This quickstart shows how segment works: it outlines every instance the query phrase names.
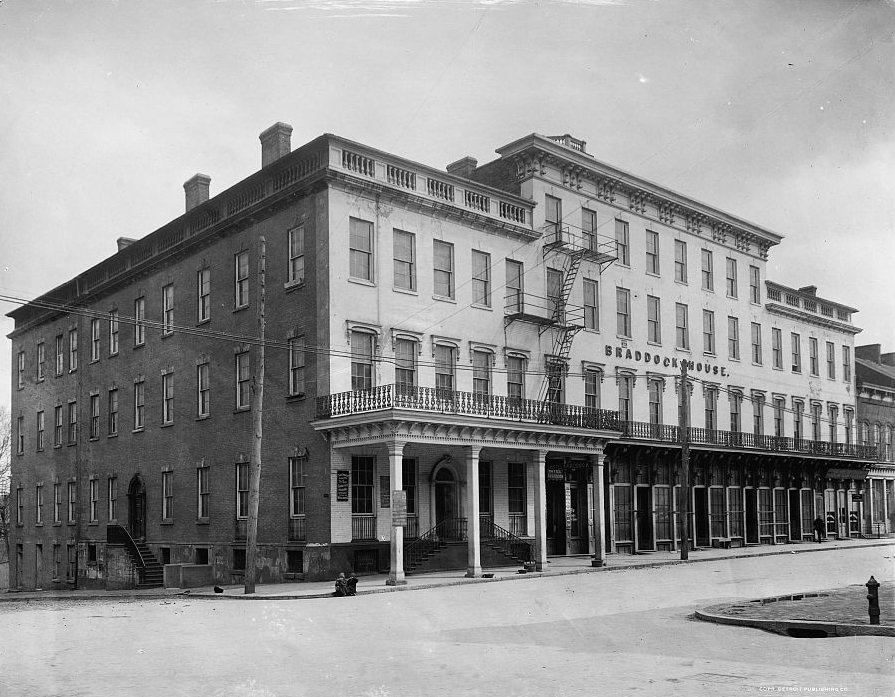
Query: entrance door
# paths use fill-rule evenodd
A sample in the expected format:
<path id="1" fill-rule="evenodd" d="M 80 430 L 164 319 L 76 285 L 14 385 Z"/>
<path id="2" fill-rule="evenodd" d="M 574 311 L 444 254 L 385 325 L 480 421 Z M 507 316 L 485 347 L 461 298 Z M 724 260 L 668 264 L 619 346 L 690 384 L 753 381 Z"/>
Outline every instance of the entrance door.
<path id="1" fill-rule="evenodd" d="M 565 530 L 565 484 L 561 481 L 548 481 L 546 487 L 546 520 L 547 552 L 552 555 L 565 554 L 566 549 Z"/>
<path id="2" fill-rule="evenodd" d="M 651 551 L 655 549 L 652 519 L 652 494 L 651 487 L 645 486 L 636 486 L 635 519 L 637 531 L 637 551 Z"/>
<path id="3" fill-rule="evenodd" d="M 809 532 L 801 530 L 801 509 L 800 492 L 792 488 L 789 492 L 789 536 L 791 541 L 801 541 L 803 532 Z"/>
<path id="4" fill-rule="evenodd" d="M 757 492 L 754 488 L 747 488 L 745 491 L 745 503 L 746 507 L 745 511 L 746 529 L 745 539 L 747 544 L 759 544 L 760 540 L 759 533 Z"/>
<path id="5" fill-rule="evenodd" d="M 848 537 L 848 522 L 849 524 L 847 497 L 847 492 L 843 490 L 837 490 L 836 494 L 838 513 L 838 535 L 840 538 L 844 538 Z"/>
<path id="6" fill-rule="evenodd" d="M 695 503 L 695 541 L 697 547 L 706 547 L 710 546 L 709 507 L 708 500 L 708 490 L 704 487 L 698 487 L 694 489 Z"/>
<path id="7" fill-rule="evenodd" d="M 128 491 L 129 512 L 128 523 L 128 529 L 131 536 L 137 540 L 141 540 L 145 538 L 146 522 L 146 497 L 145 486 L 139 475 L 135 475 L 131 480 Z"/>
<path id="8" fill-rule="evenodd" d="M 586 493 L 586 486 L 575 482 L 569 485 L 569 496 L 566 501 L 569 507 L 567 511 L 569 535 L 569 539 L 567 547 L 568 552 L 572 554 L 588 553 L 588 517 L 586 513 L 581 514 L 587 510 Z"/>
<path id="9" fill-rule="evenodd" d="M 435 476 L 435 521 L 437 526 L 445 524 L 442 535 L 445 539 L 456 540 L 463 539 L 463 534 L 466 530 L 461 530 L 457 515 L 456 483 L 452 473 L 446 469 L 441 469 Z"/>

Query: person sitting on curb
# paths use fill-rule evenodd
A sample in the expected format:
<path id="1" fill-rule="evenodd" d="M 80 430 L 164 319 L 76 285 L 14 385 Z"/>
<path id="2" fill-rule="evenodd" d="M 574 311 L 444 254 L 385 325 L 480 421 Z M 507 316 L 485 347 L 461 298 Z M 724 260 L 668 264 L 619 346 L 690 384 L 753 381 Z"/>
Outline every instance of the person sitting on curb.
<path id="1" fill-rule="evenodd" d="M 356 596 L 356 589 L 358 581 L 356 574 L 353 571 L 350 576 L 347 580 L 346 585 L 347 595 L 352 596 Z"/>
<path id="2" fill-rule="evenodd" d="M 345 573 L 340 573 L 338 577 L 335 582 L 335 592 L 332 594 L 337 597 L 343 597 L 349 595 L 349 591 L 348 582 L 345 577 Z"/>

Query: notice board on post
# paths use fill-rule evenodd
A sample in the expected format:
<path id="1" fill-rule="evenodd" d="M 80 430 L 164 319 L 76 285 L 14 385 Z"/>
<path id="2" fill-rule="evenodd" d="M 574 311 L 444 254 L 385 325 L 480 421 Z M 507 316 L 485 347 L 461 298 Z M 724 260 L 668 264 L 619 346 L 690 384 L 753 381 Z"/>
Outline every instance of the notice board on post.
<path id="1" fill-rule="evenodd" d="M 337 501 L 349 501 L 350 472 L 346 470 L 338 470 L 336 474 Z"/>
<path id="2" fill-rule="evenodd" d="M 392 526 L 405 526 L 407 521 L 407 502 L 406 491 L 402 490 L 392 491 Z"/>

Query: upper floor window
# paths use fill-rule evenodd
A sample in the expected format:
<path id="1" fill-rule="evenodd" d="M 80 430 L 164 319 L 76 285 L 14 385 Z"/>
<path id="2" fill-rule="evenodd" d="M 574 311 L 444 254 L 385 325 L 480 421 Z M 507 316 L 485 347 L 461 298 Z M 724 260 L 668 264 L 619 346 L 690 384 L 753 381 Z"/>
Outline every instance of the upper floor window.
<path id="1" fill-rule="evenodd" d="M 561 232 L 562 214 L 562 203 L 561 199 L 550 195 L 546 195 L 545 208 L 545 221 L 547 226 L 547 230 L 558 234 Z"/>
<path id="2" fill-rule="evenodd" d="M 248 306 L 249 302 L 249 255 L 248 251 L 243 251 L 236 254 L 234 260 L 235 285 L 234 290 L 234 298 L 236 308 L 242 308 Z"/>
<path id="3" fill-rule="evenodd" d="M 433 246 L 434 258 L 433 262 L 434 276 L 434 294 L 440 297 L 453 299 L 455 290 L 454 271 L 453 244 L 448 243 L 437 240 L 433 240 Z"/>
<path id="4" fill-rule="evenodd" d="M 791 333 L 791 344 L 792 364 L 791 368 L 792 372 L 801 372 L 801 358 L 800 339 L 800 335 L 796 333 Z"/>
<path id="5" fill-rule="evenodd" d="M 210 303 L 211 283 L 211 269 L 205 268 L 197 271 L 197 322 L 204 322 L 210 320 L 211 301 Z"/>
<path id="6" fill-rule="evenodd" d="M 525 368 L 525 359 L 520 356 L 507 356 L 507 396 L 509 399 L 520 400 L 524 398 Z"/>
<path id="7" fill-rule="evenodd" d="M 730 431 L 736 433 L 741 432 L 742 428 L 741 414 L 743 395 L 739 391 L 734 391 L 729 394 L 730 408 Z"/>
<path id="8" fill-rule="evenodd" d="M 350 268 L 349 272 L 351 278 L 372 282 L 374 278 L 373 271 L 373 256 L 374 252 L 373 239 L 373 223 L 355 218 L 350 218 L 349 227 Z"/>
<path id="9" fill-rule="evenodd" d="M 145 297 L 140 297 L 135 299 L 134 306 L 134 346 L 140 346 L 145 343 Z"/>
<path id="10" fill-rule="evenodd" d="M 37 430 L 37 450 L 41 452 L 44 448 L 45 420 L 45 411 L 38 411 L 37 414 L 36 424 Z"/>
<path id="11" fill-rule="evenodd" d="M 292 284 L 302 283 L 305 277 L 304 242 L 304 226 L 298 226 L 289 229 L 287 232 L 288 257 L 287 274 L 287 283 Z"/>
<path id="12" fill-rule="evenodd" d="M 773 401 L 774 437 L 784 437 L 784 421 L 785 401 L 783 397 L 775 397 Z"/>
<path id="13" fill-rule="evenodd" d="M 764 395 L 756 394 L 752 396 L 753 416 L 753 431 L 754 435 L 759 437 L 764 434 L 764 413 L 765 399 Z"/>
<path id="14" fill-rule="evenodd" d="M 803 439 L 803 425 L 804 403 L 801 401 L 793 401 L 793 436 L 796 441 L 799 441 Z"/>
<path id="15" fill-rule="evenodd" d="M 197 519 L 208 519 L 210 512 L 209 466 L 197 467 Z"/>
<path id="16" fill-rule="evenodd" d="M 585 248 L 591 251 L 597 251 L 598 247 L 597 236 L 597 215 L 595 211 L 582 208 L 582 230 L 583 244 Z"/>
<path id="17" fill-rule="evenodd" d="M 490 254 L 473 250 L 472 253 L 472 283 L 473 303 L 476 304 L 490 307 L 491 301 Z"/>
<path id="18" fill-rule="evenodd" d="M 735 259 L 727 258 L 726 263 L 727 296 L 733 298 L 738 297 L 737 280 L 737 264 Z"/>
<path id="19" fill-rule="evenodd" d="M 289 362 L 289 394 L 292 396 L 300 395 L 305 393 L 305 341 L 304 337 L 295 337 L 288 340 Z"/>
<path id="20" fill-rule="evenodd" d="M 36 377 L 39 382 L 45 379 L 46 372 L 45 370 L 46 358 L 45 343 L 42 341 L 37 344 L 37 373 Z"/>
<path id="21" fill-rule="evenodd" d="M 750 301 L 755 304 L 761 304 L 760 279 L 760 268 L 755 266 L 749 266 L 750 288 Z"/>
<path id="22" fill-rule="evenodd" d="M 774 369 L 783 369 L 782 348 L 782 331 L 777 328 L 772 328 L 772 364 Z"/>
<path id="23" fill-rule="evenodd" d="M 586 329 L 599 330 L 599 325 L 598 285 L 597 281 L 590 279 L 584 279 L 583 283 L 584 317 L 584 325 Z"/>
<path id="24" fill-rule="evenodd" d="M 591 409 L 600 409 L 601 399 L 600 389 L 601 381 L 601 375 L 600 371 L 593 369 L 586 369 L 584 373 L 585 407 Z"/>
<path id="25" fill-rule="evenodd" d="M 616 252 L 619 265 L 630 266 L 630 255 L 629 232 L 629 227 L 628 222 L 616 219 L 615 225 Z"/>
<path id="26" fill-rule="evenodd" d="M 563 273 L 560 269 L 546 268 L 546 300 L 548 316 L 559 324 L 564 324 L 565 306 L 562 300 Z"/>
<path id="27" fill-rule="evenodd" d="M 712 431 L 717 430 L 717 407 L 718 391 L 716 387 L 711 387 L 707 386 L 704 390 L 704 401 L 705 429 Z"/>
<path id="28" fill-rule="evenodd" d="M 58 376 L 64 372 L 64 340 L 62 335 L 57 335 L 55 341 L 55 374 Z"/>
<path id="29" fill-rule="evenodd" d="M 173 284 L 167 284 L 162 288 L 163 312 L 163 335 L 169 335 L 173 333 L 174 325 L 174 288 Z"/>
<path id="30" fill-rule="evenodd" d="M 25 378 L 25 351 L 19 351 L 17 355 L 17 385 L 18 389 L 24 388 Z"/>
<path id="31" fill-rule="evenodd" d="M 16 424 L 17 425 L 16 438 L 16 450 L 17 454 L 23 454 L 25 449 L 24 416 L 18 416 Z"/>
<path id="32" fill-rule="evenodd" d="M 828 411 L 829 427 L 829 442 L 833 443 L 837 442 L 837 431 L 838 411 L 838 407 L 834 405 L 829 405 Z"/>
<path id="33" fill-rule="evenodd" d="M 850 347 L 846 345 L 842 345 L 842 360 L 843 380 L 849 382 L 851 381 L 851 370 Z"/>
<path id="34" fill-rule="evenodd" d="M 763 360 L 762 351 L 762 345 L 761 326 L 759 323 L 751 322 L 751 329 L 752 362 L 757 365 L 761 365 Z"/>
<path id="35" fill-rule="evenodd" d="M 162 408 L 163 406 L 162 420 L 163 424 L 169 424 L 174 422 L 174 376 L 171 371 L 162 375 Z"/>
<path id="36" fill-rule="evenodd" d="M 77 403 L 73 401 L 68 403 L 68 445 L 74 445 L 77 443 L 78 435 L 78 422 Z"/>
<path id="37" fill-rule="evenodd" d="M 351 331 L 351 389 L 355 391 L 372 389 L 374 385 L 373 360 L 374 348 L 374 335 L 366 332 Z"/>
<path id="38" fill-rule="evenodd" d="M 739 332 L 738 317 L 728 317 L 728 354 L 731 359 L 739 360 L 740 356 L 739 341 Z"/>
<path id="39" fill-rule="evenodd" d="M 251 378 L 250 367 L 250 354 L 248 350 L 235 353 L 235 397 L 236 401 L 235 405 L 236 409 L 246 409 L 250 407 L 250 382 Z"/>
<path id="40" fill-rule="evenodd" d="M 629 338 L 631 337 L 631 318 L 630 295 L 630 290 L 622 288 L 617 288 L 617 332 L 619 336 Z"/>
<path id="41" fill-rule="evenodd" d="M 456 347 L 444 344 L 437 344 L 435 347 L 435 386 L 438 393 L 451 392 L 455 389 L 455 370 L 457 351 Z"/>
<path id="42" fill-rule="evenodd" d="M 809 365 L 810 375 L 815 376 L 819 376 L 819 358 L 818 354 L 819 350 L 818 345 L 818 340 L 813 337 L 809 337 Z"/>
<path id="43" fill-rule="evenodd" d="M 685 241 L 679 240 L 675 240 L 675 281 L 682 283 L 687 283 L 688 278 L 687 269 L 687 246 Z"/>
<path id="44" fill-rule="evenodd" d="M 565 400 L 565 382 L 566 366 L 562 363 L 558 361 L 549 361 L 546 366 L 546 379 L 547 383 L 546 402 L 552 404 L 562 404 Z"/>
<path id="45" fill-rule="evenodd" d="M 657 275 L 660 273 L 659 248 L 659 237 L 657 232 L 647 230 L 646 233 L 646 272 Z"/>
<path id="46" fill-rule="evenodd" d="M 133 399 L 134 413 L 134 430 L 142 430 L 145 425 L 145 381 L 139 380 L 134 383 Z"/>
<path id="47" fill-rule="evenodd" d="M 395 382 L 399 389 L 409 390 L 416 387 L 417 383 L 416 372 L 417 342 L 407 339 L 397 339 L 395 342 Z"/>
<path id="48" fill-rule="evenodd" d="M 633 413 L 633 376 L 623 374 L 618 376 L 619 406 L 619 418 L 624 421 L 631 421 Z"/>
<path id="49" fill-rule="evenodd" d="M 815 441 L 821 441 L 821 415 L 822 405 L 818 403 L 811 403 L 811 410 L 812 439 Z"/>
<path id="50" fill-rule="evenodd" d="M 63 440 L 63 408 L 60 404 L 54 407 L 54 447 L 61 447 Z"/>
<path id="51" fill-rule="evenodd" d="M 509 313 L 515 313 L 522 312 L 524 308 L 523 295 L 524 291 L 523 280 L 524 271 L 523 263 L 510 259 L 506 259 L 506 266 L 505 311 Z"/>
<path id="52" fill-rule="evenodd" d="M 395 229 L 393 233 L 394 259 L 394 284 L 396 288 L 413 291 L 417 290 L 416 271 L 415 237 L 413 233 Z"/>
<path id="53" fill-rule="evenodd" d="M 288 459 L 290 475 L 290 517 L 298 517 L 305 514 L 305 494 L 307 475 L 306 468 L 307 458 L 302 456 L 292 457 Z"/>
<path id="54" fill-rule="evenodd" d="M 69 332 L 69 371 L 74 372 L 78 367 L 78 329 L 71 329 Z"/>
<path id="55" fill-rule="evenodd" d="M 91 412 L 90 417 L 90 425 L 89 436 L 91 439 L 95 439 L 99 437 L 100 415 L 100 401 L 98 393 L 90 396 L 90 408 Z"/>
<path id="56" fill-rule="evenodd" d="M 239 519 L 244 519 L 248 517 L 249 483 L 249 463 L 236 463 L 236 517 Z"/>
<path id="57" fill-rule="evenodd" d="M 118 434 L 118 415 L 119 411 L 118 392 L 118 388 L 113 388 L 108 391 L 108 435 L 112 436 Z"/>
<path id="58" fill-rule="evenodd" d="M 207 417 L 210 413 L 210 386 L 209 363 L 200 363 L 197 367 L 197 417 Z"/>
<path id="59" fill-rule="evenodd" d="M 835 379 L 836 375 L 835 374 L 836 370 L 835 365 L 835 346 L 833 342 L 826 342 L 826 351 L 827 375 L 828 379 Z"/>
<path id="60" fill-rule="evenodd" d="M 91 320 L 91 361 L 98 361 L 100 358 L 100 337 L 101 329 L 100 320 L 96 318 Z"/>
<path id="61" fill-rule="evenodd" d="M 662 404 L 663 380 L 659 379 L 653 378 L 648 380 L 649 417 L 649 423 L 652 425 L 658 425 L 663 423 Z"/>
<path id="62" fill-rule="evenodd" d="M 708 354 L 715 354 L 715 332 L 714 311 L 703 309 L 703 326 L 704 348 L 704 352 Z"/>
<path id="63" fill-rule="evenodd" d="M 676 303 L 675 309 L 676 319 L 676 348 L 684 350 L 689 350 L 689 337 L 688 314 L 688 308 L 686 304 Z"/>
<path id="64" fill-rule="evenodd" d="M 648 341 L 652 343 L 661 344 L 660 302 L 660 298 L 647 295 L 647 317 Z"/>
<path id="65" fill-rule="evenodd" d="M 117 355 L 119 351 L 119 312 L 116 308 L 109 312 L 109 356 Z"/>
<path id="66" fill-rule="evenodd" d="M 492 354 L 488 352 L 475 349 L 472 353 L 473 379 L 473 394 L 481 396 L 487 396 L 491 394 L 491 364 Z"/>
<path id="67" fill-rule="evenodd" d="M 853 442 L 854 413 L 854 409 L 844 408 L 844 429 L 845 443 L 850 446 Z"/>
<path id="68" fill-rule="evenodd" d="M 713 256 L 711 251 L 703 249 L 701 252 L 701 257 L 702 267 L 701 269 L 702 285 L 703 290 L 713 291 Z"/>

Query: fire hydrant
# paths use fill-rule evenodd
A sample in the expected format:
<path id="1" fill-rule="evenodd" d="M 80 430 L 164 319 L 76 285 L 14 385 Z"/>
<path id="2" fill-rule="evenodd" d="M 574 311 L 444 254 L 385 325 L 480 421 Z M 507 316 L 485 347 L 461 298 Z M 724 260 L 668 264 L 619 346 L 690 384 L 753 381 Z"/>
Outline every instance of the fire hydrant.
<path id="1" fill-rule="evenodd" d="M 869 619 L 871 625 L 879 625 L 880 620 L 879 619 L 880 613 L 878 592 L 879 584 L 872 575 L 866 584 L 865 584 L 868 590 L 867 598 L 869 603 L 868 607 Z"/>

